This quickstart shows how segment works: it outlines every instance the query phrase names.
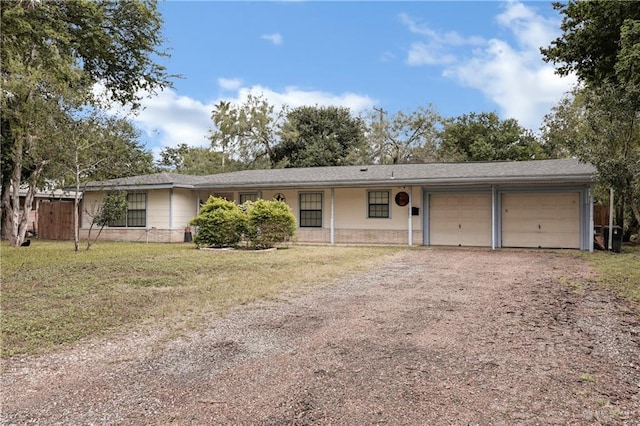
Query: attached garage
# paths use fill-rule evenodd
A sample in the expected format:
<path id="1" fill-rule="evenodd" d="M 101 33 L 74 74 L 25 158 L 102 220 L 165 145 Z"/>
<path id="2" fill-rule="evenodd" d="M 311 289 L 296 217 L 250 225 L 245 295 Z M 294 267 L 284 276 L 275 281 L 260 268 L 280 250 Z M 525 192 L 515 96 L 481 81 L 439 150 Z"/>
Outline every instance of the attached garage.
<path id="1" fill-rule="evenodd" d="M 491 193 L 434 193 L 429 195 L 429 243 L 433 245 L 454 246 L 483 246 L 490 247 L 492 243 L 491 234 L 492 226 Z"/>
<path id="2" fill-rule="evenodd" d="M 580 192 L 540 192 L 538 193 L 503 193 L 501 199 L 502 247 L 549 248 L 566 248 L 581 249 L 580 220 Z"/>

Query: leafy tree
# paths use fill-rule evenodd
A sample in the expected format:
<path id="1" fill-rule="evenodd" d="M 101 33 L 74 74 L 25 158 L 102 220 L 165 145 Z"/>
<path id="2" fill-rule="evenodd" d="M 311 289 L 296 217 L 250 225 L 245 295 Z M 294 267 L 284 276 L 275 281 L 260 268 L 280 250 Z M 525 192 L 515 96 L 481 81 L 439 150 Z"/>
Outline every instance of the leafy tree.
<path id="1" fill-rule="evenodd" d="M 20 246 L 26 231 L 25 214 L 31 207 L 35 190 L 55 168 L 47 169 L 57 162 L 56 141 L 63 133 L 61 116 L 67 113 L 66 106 L 69 97 L 90 105 L 98 105 L 98 99 L 92 95 L 95 84 L 103 87 L 105 95 L 102 100 L 130 104 L 135 111 L 141 99 L 141 93 L 167 86 L 169 78 L 164 68 L 156 63 L 157 58 L 166 55 L 158 49 L 162 42 L 160 30 L 161 20 L 155 1 L 139 0 L 120 2 L 101 0 L 92 2 L 32 1 L 3 2 L 0 8 L 1 21 L 0 46 L 3 90 L 0 94 L 2 127 L 2 205 L 3 231 L 7 233 L 12 246 Z M 21 207 L 18 190 L 25 185 L 27 190 L 25 204 Z M 45 155 L 48 150 L 53 155 Z"/>
<path id="2" fill-rule="evenodd" d="M 545 118 L 544 137 L 553 144 L 564 146 L 581 160 L 593 164 L 597 169 L 601 182 L 614 189 L 631 209 L 636 220 L 640 223 L 640 129 L 638 100 L 633 94 L 632 90 L 626 92 L 613 85 L 604 87 L 575 89 L 571 95 L 564 98 Z M 624 207 L 621 203 L 618 209 L 618 223 L 623 225 Z"/>
<path id="3" fill-rule="evenodd" d="M 94 244 L 98 239 L 105 226 L 122 221 L 126 216 L 128 208 L 127 196 L 125 192 L 118 192 L 114 193 L 110 193 L 105 196 L 102 203 L 98 206 L 94 206 L 95 208 L 92 212 L 86 211 L 92 217 L 90 226 L 87 237 L 87 250 L 89 250 L 92 244 L 91 237 L 92 230 L 94 226 L 100 226 L 98 234 L 93 241 Z"/>
<path id="4" fill-rule="evenodd" d="M 619 1 L 597 0 L 579 1 L 571 0 L 566 3 L 557 2 L 552 5 L 563 17 L 561 28 L 563 34 L 551 43 L 549 47 L 541 49 L 544 60 L 556 64 L 558 74 L 565 75 L 575 72 L 580 80 L 590 85 L 598 85 L 606 81 L 618 83 L 621 71 L 626 72 L 633 68 L 632 73 L 638 74 L 638 57 L 623 53 L 624 50 L 634 50 L 638 56 L 638 42 L 640 14 L 640 1 Z"/>
<path id="5" fill-rule="evenodd" d="M 127 119 L 109 117 L 95 111 L 91 114 L 75 117 L 67 116 L 68 121 L 62 128 L 67 130 L 68 135 L 65 140 L 57 147 L 63 154 L 55 164 L 61 170 L 55 174 L 60 175 L 60 186 L 67 186 L 67 182 L 72 182 L 75 188 L 74 207 L 74 236 L 75 250 L 79 251 L 79 226 L 78 209 L 81 193 L 87 180 L 101 180 L 150 173 L 154 171 L 152 153 L 146 150 L 137 142 L 138 132 Z"/>
<path id="6" fill-rule="evenodd" d="M 215 107 L 212 113 L 212 117 L 215 127 L 209 134 L 213 149 L 222 151 L 222 171 L 227 171 L 228 158 L 231 158 L 252 168 L 257 168 L 265 166 L 276 167 L 276 163 L 274 159 L 274 147 L 277 143 L 277 139 L 280 123 L 286 112 L 286 106 L 277 111 L 264 97 L 249 95 L 244 104 L 234 105 L 229 102 L 221 101 Z"/>
<path id="7" fill-rule="evenodd" d="M 367 149 L 364 136 L 364 123 L 361 118 L 353 117 L 348 108 L 332 106 L 326 107 L 313 107 L 305 106 L 296 108 L 288 113 L 281 134 L 281 143 L 275 148 L 276 159 L 287 167 L 299 167 L 332 166 L 356 164 L 361 157 L 361 152 Z"/>
<path id="8" fill-rule="evenodd" d="M 561 75 L 576 72 L 581 85 L 575 90 L 572 98 L 563 100 L 548 117 L 549 139 L 574 137 L 573 141 L 567 142 L 570 149 L 582 160 L 592 163 L 596 168 L 602 181 L 622 194 L 621 201 L 628 203 L 636 219 L 640 219 L 640 194 L 638 190 L 640 135 L 638 120 L 640 112 L 640 2 L 628 1 L 613 2 L 600 0 L 582 1 L 571 1 L 566 4 L 557 3 L 553 5 L 563 16 L 561 28 L 564 33 L 547 48 L 541 50 L 545 60 L 557 65 L 556 72 Z M 621 204 L 619 211 L 625 211 Z"/>
<path id="9" fill-rule="evenodd" d="M 277 244 L 290 240 L 295 234 L 296 230 L 296 220 L 289 207 L 286 203 L 274 200 L 259 200 L 247 203 L 246 209 L 247 221 L 247 235 L 255 248 L 269 248 L 273 247 Z"/>
<path id="10" fill-rule="evenodd" d="M 190 225 L 199 227 L 198 228 L 194 241 L 198 246 L 217 247 L 230 247 L 234 246 L 241 240 L 246 228 L 246 216 L 234 202 L 227 201 L 223 198 L 215 197 L 211 196 L 201 208 L 198 216 L 190 221 Z"/>
<path id="11" fill-rule="evenodd" d="M 436 161 L 438 157 L 438 149 L 442 118 L 433 106 L 429 104 L 427 108 L 421 107 L 409 114 L 399 111 L 388 120 L 384 119 L 383 111 L 379 111 L 379 120 L 376 112 L 369 117 L 370 143 L 376 153 L 377 161 L 380 164 L 392 163 L 393 164 Z"/>
<path id="12" fill-rule="evenodd" d="M 181 144 L 176 147 L 166 147 L 160 153 L 160 160 L 158 164 L 161 168 L 165 168 L 177 173 L 193 175 L 204 175 L 220 173 L 224 171 L 242 170 L 242 165 L 231 159 L 227 159 L 223 168 L 223 154 L 220 152 L 214 152 L 211 148 L 203 147 L 195 147 L 185 144 Z"/>
<path id="13" fill-rule="evenodd" d="M 445 123 L 442 135 L 442 142 L 440 155 L 447 160 L 462 161 L 526 160 L 547 158 L 542 145 L 531 131 L 520 126 L 515 119 L 501 120 L 494 112 L 478 114 L 474 113 L 462 115 Z"/>

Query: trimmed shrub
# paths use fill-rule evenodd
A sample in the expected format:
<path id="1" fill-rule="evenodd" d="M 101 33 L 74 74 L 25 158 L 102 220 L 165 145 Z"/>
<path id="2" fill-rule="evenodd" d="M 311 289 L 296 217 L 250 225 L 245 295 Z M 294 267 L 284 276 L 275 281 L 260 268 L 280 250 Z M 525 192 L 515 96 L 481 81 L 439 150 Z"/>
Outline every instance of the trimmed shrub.
<path id="1" fill-rule="evenodd" d="M 247 221 L 246 228 L 246 236 L 251 242 L 255 248 L 259 249 L 270 248 L 279 243 L 291 240 L 296 231 L 296 220 L 289 207 L 286 203 L 279 201 L 256 200 L 258 201 L 247 203 L 246 208 Z"/>
<path id="2" fill-rule="evenodd" d="M 190 225 L 198 227 L 198 231 L 193 241 L 199 246 L 212 247 L 233 247 L 241 240 L 246 228 L 246 216 L 235 203 L 221 198 L 211 196 L 201 208 L 198 216 L 190 221 Z"/>

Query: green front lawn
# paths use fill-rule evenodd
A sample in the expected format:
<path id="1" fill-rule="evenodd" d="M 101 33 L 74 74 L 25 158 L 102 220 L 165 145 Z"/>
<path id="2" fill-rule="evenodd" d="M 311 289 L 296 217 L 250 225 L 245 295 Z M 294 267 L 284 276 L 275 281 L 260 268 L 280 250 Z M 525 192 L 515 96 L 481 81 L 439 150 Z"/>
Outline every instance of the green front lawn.
<path id="1" fill-rule="evenodd" d="M 595 252 L 586 256 L 591 266 L 598 272 L 598 282 L 602 285 L 615 291 L 622 296 L 628 299 L 640 302 L 640 246 L 633 244 L 624 244 L 620 253 L 604 252 Z"/>
<path id="2" fill-rule="evenodd" d="M 196 250 L 193 244 L 156 244 L 100 242 L 89 251 L 74 252 L 72 243 L 34 240 L 29 248 L 10 248 L 3 242 L 1 257 L 2 284 L 1 317 L 2 357 L 25 353 L 36 353 L 50 350 L 86 337 L 111 333 L 136 324 L 165 321 L 169 324 L 179 317 L 182 327 L 196 327 L 208 315 L 221 313 L 231 307 L 250 303 L 260 299 L 277 297 L 284 292 L 304 292 L 310 288 L 330 284 L 335 278 L 353 273 L 379 262 L 402 248 L 324 247 L 299 246 L 275 251 L 214 251 Z"/>

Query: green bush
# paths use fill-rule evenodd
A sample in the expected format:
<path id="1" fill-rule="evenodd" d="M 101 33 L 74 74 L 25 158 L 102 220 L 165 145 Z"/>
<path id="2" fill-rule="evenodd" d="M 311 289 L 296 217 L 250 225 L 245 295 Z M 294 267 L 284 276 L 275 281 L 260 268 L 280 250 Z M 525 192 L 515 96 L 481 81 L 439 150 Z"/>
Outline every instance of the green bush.
<path id="1" fill-rule="evenodd" d="M 246 229 L 246 237 L 256 249 L 273 247 L 278 243 L 288 241 L 295 235 L 296 229 L 296 221 L 287 204 L 280 201 L 257 200 L 244 206 L 247 218 Z"/>
<path id="2" fill-rule="evenodd" d="M 190 221 L 190 225 L 199 227 L 194 241 L 198 246 L 215 247 L 231 247 L 236 245 L 242 238 L 246 228 L 246 215 L 240 210 L 236 204 L 221 198 L 211 196 L 201 208 L 198 216 Z"/>

